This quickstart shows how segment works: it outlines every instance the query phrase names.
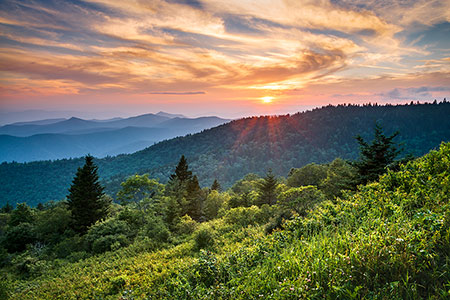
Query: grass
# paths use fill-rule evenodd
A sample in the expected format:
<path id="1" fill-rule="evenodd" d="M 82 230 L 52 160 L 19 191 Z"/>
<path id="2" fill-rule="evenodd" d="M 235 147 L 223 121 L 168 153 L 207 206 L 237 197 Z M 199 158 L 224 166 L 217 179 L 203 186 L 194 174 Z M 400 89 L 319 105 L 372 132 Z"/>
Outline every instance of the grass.
<path id="1" fill-rule="evenodd" d="M 10 282 L 11 299 L 376 299 L 450 299 L 450 144 L 442 144 L 440 149 L 409 163 L 398 172 L 389 172 L 377 182 L 361 187 L 357 193 L 347 194 L 341 199 L 323 202 L 303 219 L 299 217 L 285 223 L 284 228 L 266 236 L 262 225 L 243 226 L 227 223 L 225 218 L 217 219 L 200 225 L 209 228 L 208 235 L 215 241 L 208 249 L 198 250 L 193 237 L 175 247 L 150 253 L 135 246 L 107 253 L 74 263 L 62 263 L 54 268 L 50 268 L 39 277 L 29 280 L 17 280 Z"/>

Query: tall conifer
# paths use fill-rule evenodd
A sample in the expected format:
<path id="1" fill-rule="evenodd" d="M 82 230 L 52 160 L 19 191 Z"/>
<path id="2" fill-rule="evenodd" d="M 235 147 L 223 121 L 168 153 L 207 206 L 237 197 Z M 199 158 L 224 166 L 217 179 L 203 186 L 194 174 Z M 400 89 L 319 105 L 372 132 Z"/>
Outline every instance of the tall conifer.
<path id="1" fill-rule="evenodd" d="M 80 233 L 85 233 L 90 225 L 103 218 L 106 216 L 109 205 L 102 197 L 104 195 L 103 188 L 100 184 L 97 172 L 98 168 L 93 162 L 93 157 L 88 154 L 85 158 L 85 162 L 84 166 L 78 169 L 71 186 L 69 190 L 69 195 L 67 196 L 69 208 L 72 214 L 72 225 L 74 230 Z"/>
<path id="2" fill-rule="evenodd" d="M 277 180 L 275 176 L 272 172 L 272 170 L 269 170 L 264 178 L 264 181 L 261 183 L 259 188 L 260 192 L 260 203 L 263 204 L 267 204 L 272 205 L 276 203 L 277 199 L 276 191 L 277 183 L 278 185 Z"/>
<path id="3" fill-rule="evenodd" d="M 202 215 L 203 200 L 203 194 L 199 184 L 198 179 L 195 174 L 192 179 L 187 183 L 186 191 L 187 209 L 186 207 L 187 213 L 193 219 L 198 221 Z"/>
<path id="4" fill-rule="evenodd" d="M 374 138 L 369 145 L 359 134 L 356 138 L 360 147 L 360 156 L 359 161 L 354 162 L 353 164 L 357 169 L 359 176 L 357 183 L 360 184 L 365 184 L 369 182 L 377 180 L 379 176 L 385 172 L 387 167 L 395 161 L 396 157 L 400 154 L 401 150 L 397 148 L 396 144 L 393 140 L 399 133 L 398 131 L 389 136 L 384 135 L 382 127 L 377 123 L 374 130 Z"/>
<path id="5" fill-rule="evenodd" d="M 189 171 L 187 161 L 184 155 L 182 155 L 177 166 L 175 170 L 175 173 L 170 175 L 170 180 L 178 179 L 181 183 L 183 183 L 191 179 L 192 177 L 192 173 L 193 172 Z"/>
<path id="6" fill-rule="evenodd" d="M 215 179 L 211 187 L 211 190 L 215 190 L 220 192 L 221 191 L 221 187 L 218 181 L 216 180 L 218 179 Z"/>

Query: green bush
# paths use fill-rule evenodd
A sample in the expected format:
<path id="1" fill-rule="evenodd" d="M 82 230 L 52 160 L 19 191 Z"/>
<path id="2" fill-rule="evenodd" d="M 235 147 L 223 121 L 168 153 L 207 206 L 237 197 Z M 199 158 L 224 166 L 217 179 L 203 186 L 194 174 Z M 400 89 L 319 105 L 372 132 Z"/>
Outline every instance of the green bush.
<path id="1" fill-rule="evenodd" d="M 250 225 L 261 224 L 267 222 L 270 209 L 268 205 L 264 205 L 260 208 L 256 207 L 258 206 L 232 208 L 225 212 L 224 218 L 225 222 L 241 227 L 244 227 Z"/>
<path id="2" fill-rule="evenodd" d="M 204 214 L 207 220 L 215 219 L 218 215 L 219 210 L 228 202 L 229 198 L 228 194 L 224 193 L 220 193 L 216 190 L 212 190 L 208 195 L 205 201 L 203 206 Z"/>
<path id="3" fill-rule="evenodd" d="M 167 225 L 162 219 L 161 217 L 151 216 L 147 216 L 145 219 L 145 224 L 143 228 L 140 233 L 140 235 L 143 235 L 150 238 L 156 242 L 159 243 L 164 243 L 168 241 L 170 236 L 170 232 Z"/>
<path id="4" fill-rule="evenodd" d="M 327 177 L 327 171 L 328 167 L 325 165 L 320 165 L 313 163 L 311 163 L 301 168 L 293 169 L 292 168 L 286 180 L 287 185 L 291 187 L 297 187 L 306 186 L 310 185 L 317 186 Z"/>
<path id="5" fill-rule="evenodd" d="M 47 244 L 55 244 L 62 240 L 68 234 L 72 235 L 69 231 L 70 227 L 71 217 L 70 211 L 63 205 L 60 205 L 53 208 L 48 209 L 38 213 L 36 217 L 36 234 L 39 240 Z"/>
<path id="6" fill-rule="evenodd" d="M 10 282 L 5 276 L 1 276 L 3 277 L 0 277 L 0 299 L 4 299 L 5 300 L 9 299 L 10 293 L 9 288 L 10 290 Z"/>
<path id="7" fill-rule="evenodd" d="M 192 269 L 192 273 L 194 276 L 194 284 L 198 285 L 201 284 L 206 285 L 204 286 L 209 287 L 217 281 L 219 273 L 218 264 L 216 256 L 210 251 L 200 250 L 199 257 L 197 261 L 194 265 Z"/>
<path id="8" fill-rule="evenodd" d="M 75 252 L 84 250 L 83 240 L 77 235 L 75 235 L 64 239 L 60 242 L 53 246 L 53 254 L 58 258 L 65 258 Z"/>
<path id="9" fill-rule="evenodd" d="M 193 237 L 195 244 L 196 249 L 200 250 L 201 249 L 210 249 L 214 246 L 216 233 L 215 232 L 211 227 L 205 224 L 204 226 L 203 224 L 194 232 Z"/>
<path id="10" fill-rule="evenodd" d="M 36 240 L 36 235 L 34 227 L 29 223 L 20 223 L 15 226 L 11 226 L 6 230 L 3 245 L 10 253 L 16 252 L 20 252 L 25 250 L 28 244 L 34 243 L 37 239 Z"/>
<path id="11" fill-rule="evenodd" d="M 294 211 L 298 214 L 302 216 L 306 215 L 307 211 L 313 209 L 315 205 L 325 200 L 325 195 L 314 186 L 309 185 L 295 188 L 291 188 L 284 192 L 280 194 L 279 199 L 279 205 L 285 209 L 289 209 Z"/>
<path id="12" fill-rule="evenodd" d="M 130 228 L 128 224 L 124 221 L 113 218 L 100 222 L 90 227 L 85 237 L 87 243 L 88 249 L 95 253 L 101 253 L 107 251 L 115 250 L 121 247 L 128 245 L 130 242 L 128 235 L 130 232 Z"/>
<path id="13" fill-rule="evenodd" d="M 176 225 L 176 232 L 182 235 L 192 234 L 198 226 L 198 223 L 194 220 L 188 215 L 186 215 L 180 218 L 180 222 Z"/>

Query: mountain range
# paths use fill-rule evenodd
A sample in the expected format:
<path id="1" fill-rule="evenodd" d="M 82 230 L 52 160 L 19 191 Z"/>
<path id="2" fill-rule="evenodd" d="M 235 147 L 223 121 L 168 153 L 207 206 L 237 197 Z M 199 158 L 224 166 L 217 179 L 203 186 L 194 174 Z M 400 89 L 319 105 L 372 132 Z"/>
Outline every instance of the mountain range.
<path id="1" fill-rule="evenodd" d="M 155 114 L 146 114 L 128 118 L 116 118 L 105 120 L 86 120 L 74 117 L 67 119 L 51 119 L 14 123 L 0 127 L 0 161 L 9 161 L 26 162 L 38 160 L 50 160 L 74 157 L 78 157 L 89 154 L 99 157 L 135 152 L 160 141 L 196 132 L 228 122 L 230 120 L 215 117 L 187 118 L 181 115 L 175 115 L 163 112 Z"/>
<path id="2" fill-rule="evenodd" d="M 269 169 L 279 176 L 286 176 L 292 167 L 301 167 L 309 163 L 325 163 L 330 162 L 337 157 L 352 160 L 358 157 L 359 148 L 354 136 L 360 135 L 368 141 L 373 137 L 373 130 L 376 123 L 382 126 L 386 134 L 391 134 L 396 131 L 400 132 L 395 141 L 401 143 L 404 150 L 403 154 L 423 155 L 443 142 L 450 140 L 450 102 L 402 105 L 349 105 L 329 106 L 291 115 L 254 117 L 235 120 L 201 132 L 163 141 L 132 154 L 126 154 L 94 160 L 99 168 L 99 173 L 107 193 L 114 196 L 123 180 L 130 175 L 148 173 L 153 177 L 165 182 L 175 167 L 181 155 L 186 155 L 190 167 L 203 186 L 209 186 L 214 179 L 218 179 L 221 185 L 226 188 L 247 174 L 252 172 L 262 175 Z M 64 199 L 77 168 L 83 165 L 83 158 L 45 161 L 25 163 L 1 163 L 0 168 L 0 198 L 3 203 L 26 202 L 31 205 L 52 200 Z M 178 123 L 177 119 L 173 118 L 170 122 Z"/>

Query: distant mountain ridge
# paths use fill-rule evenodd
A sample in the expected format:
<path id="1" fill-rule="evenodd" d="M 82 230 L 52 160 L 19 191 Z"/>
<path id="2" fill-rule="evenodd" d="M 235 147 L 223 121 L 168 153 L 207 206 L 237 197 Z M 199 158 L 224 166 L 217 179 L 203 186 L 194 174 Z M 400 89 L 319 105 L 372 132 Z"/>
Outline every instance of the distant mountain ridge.
<path id="1" fill-rule="evenodd" d="M 170 118 L 187 118 L 187 117 L 181 114 L 173 114 L 161 111 L 157 113 L 156 114 L 156 115 Z"/>
<path id="2" fill-rule="evenodd" d="M 24 125 L 47 125 L 63 121 L 68 120 L 65 118 L 55 118 L 53 119 L 46 119 L 33 121 L 17 122 L 10 124 L 6 124 L 9 125 L 19 126 Z"/>
<path id="3" fill-rule="evenodd" d="M 438 146 L 443 141 L 450 141 L 450 103 L 445 103 L 386 106 L 370 105 L 360 106 L 352 105 L 328 106 L 293 115 L 254 117 L 237 120 L 198 133 L 160 142 L 136 153 L 96 159 L 102 181 L 108 193 L 114 196 L 123 180 L 130 175 L 148 173 L 153 177 L 166 181 L 183 153 L 187 158 L 189 165 L 203 186 L 209 186 L 216 178 L 224 188 L 251 172 L 263 174 L 270 168 L 278 175 L 286 176 L 291 167 L 300 167 L 312 162 L 319 163 L 329 162 L 338 157 L 346 159 L 356 159 L 358 155 L 358 146 L 354 137 L 360 133 L 365 139 L 371 139 L 375 122 L 380 122 L 387 135 L 400 130 L 397 141 L 405 141 L 404 148 L 415 155 L 421 155 Z M 52 200 L 60 200 L 64 198 L 77 168 L 83 164 L 83 158 L 48 161 L 24 163 L 0 163 L 0 201 L 13 203 L 25 201 L 31 205 Z"/>
<path id="4" fill-rule="evenodd" d="M 48 120 L 25 122 L 0 127 L 0 162 L 9 161 L 26 162 L 36 160 L 50 160 L 77 157 L 89 154 L 99 157 L 135 152 L 160 141 L 196 132 L 228 122 L 229 120 L 216 117 L 188 118 L 182 118 L 177 115 L 160 112 L 156 114 L 146 114 L 128 118 L 117 118 L 106 120 L 86 120 L 74 117 L 57 121 Z"/>

